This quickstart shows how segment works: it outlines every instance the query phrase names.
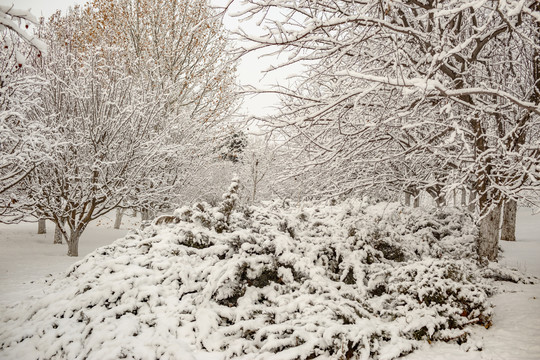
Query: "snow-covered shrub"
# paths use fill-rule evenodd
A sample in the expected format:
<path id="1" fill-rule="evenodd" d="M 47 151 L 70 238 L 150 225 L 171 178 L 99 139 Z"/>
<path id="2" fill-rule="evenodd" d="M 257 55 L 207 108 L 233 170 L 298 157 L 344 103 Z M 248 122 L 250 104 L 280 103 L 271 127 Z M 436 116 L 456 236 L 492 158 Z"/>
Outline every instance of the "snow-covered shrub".
<path id="1" fill-rule="evenodd" d="M 57 279 L 45 297 L 4 310 L 0 332 L 0 358 L 18 358 L 22 353 L 33 358 L 56 359 L 190 359 L 193 348 L 222 353 L 225 358 L 262 359 L 392 359 L 414 350 L 423 341 L 466 341 L 472 324 L 490 326 L 489 284 L 476 264 L 475 238 L 476 230 L 471 218 L 454 209 L 438 210 L 434 213 L 382 203 L 371 206 L 353 201 L 336 206 L 285 208 L 273 203 L 240 211 L 234 209 L 234 195 L 229 195 L 218 208 L 203 204 L 176 210 L 173 221 L 153 224 L 94 252 L 73 266 L 62 279 Z"/>

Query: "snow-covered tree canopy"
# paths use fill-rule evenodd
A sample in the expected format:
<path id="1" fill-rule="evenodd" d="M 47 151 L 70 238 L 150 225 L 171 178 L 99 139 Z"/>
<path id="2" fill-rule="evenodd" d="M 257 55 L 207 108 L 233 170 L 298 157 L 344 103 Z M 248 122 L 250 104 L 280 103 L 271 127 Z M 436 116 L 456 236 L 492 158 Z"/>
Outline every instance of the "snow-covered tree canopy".
<path id="1" fill-rule="evenodd" d="M 366 185 L 394 183 L 394 187 L 405 189 L 414 187 L 442 194 L 458 187 L 471 188 L 477 195 L 474 200 L 484 217 L 506 199 L 535 199 L 539 184 L 539 161 L 540 95 L 539 69 L 540 9 L 537 1 L 409 1 L 360 1 L 246 0 L 235 15 L 244 19 L 252 18 L 262 24 L 263 34 L 255 36 L 238 32 L 252 44 L 244 52 L 265 48 L 285 54 L 287 59 L 280 67 L 299 62 L 304 64 L 306 70 L 292 86 L 273 89 L 284 96 L 285 107 L 282 113 L 270 119 L 270 126 L 281 130 L 289 137 L 298 141 L 298 149 L 303 152 L 305 169 L 322 167 L 329 177 L 325 183 L 332 183 L 331 191 L 335 194 L 363 190 Z M 416 174 L 411 178 L 409 169 L 413 167 Z"/>
<path id="2" fill-rule="evenodd" d="M 59 11 L 49 19 L 49 25 L 60 41 L 66 43 L 70 50 L 78 53 L 102 51 L 104 56 L 115 58 L 117 62 L 123 64 L 129 74 L 136 74 L 154 86 L 162 86 L 161 82 L 170 81 L 178 86 L 176 97 L 170 99 L 171 110 L 182 111 L 184 115 L 196 118 L 201 122 L 218 123 L 230 114 L 236 99 L 234 95 L 235 63 L 227 51 L 228 43 L 219 18 L 209 7 L 206 0 L 173 1 L 157 0 L 144 0 L 140 1 L 126 0 L 93 0 L 80 7 L 76 7 L 63 16 Z"/>
<path id="3" fill-rule="evenodd" d="M 80 60 L 71 54 L 62 54 L 51 47 L 51 56 L 42 72 L 49 82 L 40 94 L 41 106 L 30 114 L 33 119 L 41 119 L 43 124 L 58 131 L 62 140 L 55 149 L 54 161 L 36 168 L 25 183 L 40 213 L 61 225 L 66 218 L 72 234 L 81 234 L 88 222 L 118 206 L 120 202 L 130 200 L 136 203 L 152 200 L 165 202 L 164 197 L 169 196 L 181 166 L 178 155 L 186 150 L 186 145 L 175 141 L 174 136 L 189 135 L 182 128 L 177 116 L 167 116 L 166 111 L 172 90 L 165 88 L 152 89 L 138 79 L 125 74 L 122 67 L 116 66 L 97 56 L 90 56 Z"/>
<path id="4" fill-rule="evenodd" d="M 54 139 L 53 132 L 38 121 L 31 121 L 27 116 L 27 111 L 37 105 L 36 97 L 44 83 L 27 65 L 43 55 L 47 49 L 45 44 L 35 36 L 29 33 L 29 25 L 38 25 L 38 20 L 27 11 L 19 10 L 11 6 L 0 5 L 0 78 L 0 222 L 14 222 L 22 220 L 30 210 L 33 203 L 19 187 L 21 183 L 34 168 L 50 158 L 51 149 L 54 145 Z"/>
<path id="5" fill-rule="evenodd" d="M 35 73 L 44 79 L 44 86 L 34 98 L 37 106 L 25 108 L 25 113 L 36 122 L 56 132 L 59 136 L 50 163 L 34 168 L 24 184 L 36 213 L 55 222 L 68 242 L 70 255 L 76 256 L 78 240 L 88 223 L 116 207 L 129 207 L 148 210 L 160 210 L 171 205 L 187 184 L 194 182 L 194 174 L 208 162 L 223 122 L 227 121 L 236 100 L 234 92 L 234 62 L 225 51 L 227 44 L 221 24 L 204 1 L 172 2 L 157 0 L 140 2 L 120 1 L 96 1 L 53 15 L 40 31 L 50 51 L 32 62 Z"/>

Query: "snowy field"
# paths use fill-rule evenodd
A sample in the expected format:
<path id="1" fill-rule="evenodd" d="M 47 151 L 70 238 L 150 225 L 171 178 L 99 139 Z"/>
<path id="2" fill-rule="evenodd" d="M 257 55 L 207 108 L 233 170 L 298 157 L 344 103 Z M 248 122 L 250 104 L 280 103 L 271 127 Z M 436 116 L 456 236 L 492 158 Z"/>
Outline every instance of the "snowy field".
<path id="1" fill-rule="evenodd" d="M 87 229 L 82 235 L 79 245 L 79 257 L 67 257 L 67 244 L 53 244 L 54 226 L 52 222 L 46 222 L 47 234 L 37 234 L 37 223 L 23 223 L 15 225 L 0 224 L 0 303 L 11 303 L 23 300 L 31 295 L 38 295 L 42 285 L 53 276 L 66 270 L 69 266 L 97 248 L 111 243 L 115 240 L 126 235 L 128 228 L 138 223 L 136 218 L 125 216 L 120 230 L 113 229 L 113 222 L 114 214 L 110 213 L 103 217 L 90 223 Z"/>
<path id="2" fill-rule="evenodd" d="M 36 234 L 37 224 L 0 225 L 0 303 L 8 304 L 34 297 L 40 297 L 47 282 L 64 271 L 72 264 L 97 248 L 109 244 L 127 233 L 127 228 L 137 223 L 135 219 L 126 217 L 120 230 L 112 230 L 112 219 L 104 218 L 89 225 L 80 242 L 79 258 L 66 257 L 66 245 L 52 245 L 52 236 L 54 229 L 51 223 L 47 224 L 48 233 L 44 235 Z M 518 359 L 525 360 L 540 359 L 540 285 L 528 285 L 505 283 L 500 283 L 499 287 L 500 293 L 491 298 L 495 311 L 492 327 L 488 330 L 478 327 L 474 329 L 469 341 L 462 345 L 441 343 L 425 344 L 423 348 L 402 358 L 408 360 L 432 359 L 465 360 L 483 359 L 502 360 Z M 504 251 L 501 262 L 517 268 L 531 275 L 540 276 L 540 215 L 532 215 L 529 209 L 520 209 L 518 213 L 517 228 L 517 242 L 513 243 L 506 242 L 502 244 Z M 222 355 L 215 353 L 193 352 L 194 359 L 221 359 Z"/>

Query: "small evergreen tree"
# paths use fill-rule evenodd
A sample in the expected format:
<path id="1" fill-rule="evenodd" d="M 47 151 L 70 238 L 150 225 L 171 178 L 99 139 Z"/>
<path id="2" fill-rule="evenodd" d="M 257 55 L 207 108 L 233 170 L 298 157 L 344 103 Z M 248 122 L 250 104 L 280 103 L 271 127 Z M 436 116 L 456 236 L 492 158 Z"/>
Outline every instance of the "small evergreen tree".
<path id="1" fill-rule="evenodd" d="M 216 232 L 221 233 L 229 228 L 230 221 L 230 217 L 238 201 L 238 193 L 240 186 L 240 182 L 239 178 L 236 174 L 232 180 L 231 184 L 226 193 L 222 196 L 223 200 L 220 205 L 217 212 L 223 215 L 218 217 L 216 222 L 215 227 Z"/>
<path id="2" fill-rule="evenodd" d="M 231 134 L 226 140 L 220 151 L 220 158 L 224 160 L 228 160 L 234 163 L 238 163 L 242 154 L 248 143 L 246 134 L 242 131 L 237 131 Z"/>

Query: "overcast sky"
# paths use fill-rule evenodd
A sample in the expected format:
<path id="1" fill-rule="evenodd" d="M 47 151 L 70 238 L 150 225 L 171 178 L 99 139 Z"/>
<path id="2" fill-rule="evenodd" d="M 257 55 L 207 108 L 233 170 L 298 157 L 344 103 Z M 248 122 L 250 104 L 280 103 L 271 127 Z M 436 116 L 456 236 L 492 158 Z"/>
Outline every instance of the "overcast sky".
<path id="1" fill-rule="evenodd" d="M 86 1 L 78 0 L 0 0 L 0 4 L 5 5 L 9 5 L 14 4 L 14 7 L 21 9 L 31 9 L 33 14 L 38 17 L 41 16 L 47 17 L 51 15 L 55 10 L 59 9 L 64 10 L 71 6 L 84 3 Z"/>
<path id="2" fill-rule="evenodd" d="M 240 62 L 238 76 L 241 84 L 253 86 L 275 84 L 278 82 L 283 85 L 285 81 L 286 76 L 282 73 L 271 74 L 264 77 L 260 70 L 277 61 L 269 58 L 258 59 L 257 55 L 251 54 Z M 31 9 L 33 15 L 39 17 L 41 16 L 48 17 L 54 13 L 57 9 L 64 11 L 69 7 L 78 4 L 84 4 L 87 0 L 0 0 L 0 4 L 5 5 L 9 5 L 14 4 L 14 7 L 21 9 Z M 276 106 L 278 102 L 277 97 L 273 95 L 258 95 L 257 97 L 247 99 L 242 107 L 243 112 L 260 115 L 270 112 L 272 107 Z"/>

